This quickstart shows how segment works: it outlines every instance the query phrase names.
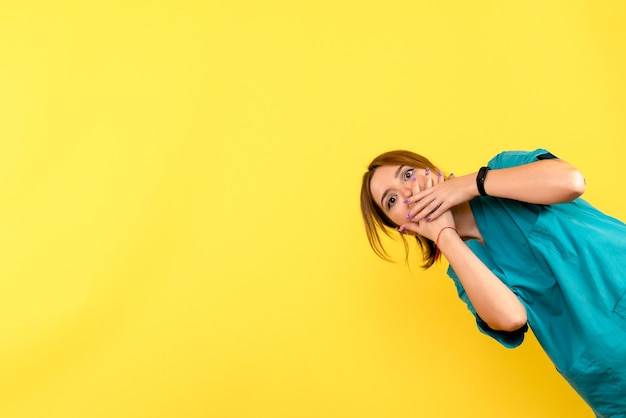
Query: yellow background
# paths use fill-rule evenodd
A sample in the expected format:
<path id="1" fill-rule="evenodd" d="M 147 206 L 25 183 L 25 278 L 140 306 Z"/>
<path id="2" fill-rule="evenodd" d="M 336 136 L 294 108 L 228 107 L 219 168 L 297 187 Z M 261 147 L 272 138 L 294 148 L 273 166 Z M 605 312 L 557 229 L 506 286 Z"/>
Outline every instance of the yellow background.
<path id="1" fill-rule="evenodd" d="M 459 174 L 474 172 L 499 150 L 544 147 L 582 169 L 588 182 L 587 200 L 614 216 L 626 219 L 623 188 L 626 123 L 625 5 L 619 1 L 496 2 L 492 1 L 113 1 L 2 2 L 0 9 L 0 417 L 40 417 L 255 417 L 590 417 L 594 416 L 554 369 L 531 335 L 520 349 L 508 350 L 478 332 L 441 266 L 429 272 L 379 260 L 368 248 L 358 209 L 359 179 L 371 157 L 387 149 L 408 148 L 426 154 L 444 169 Z"/>

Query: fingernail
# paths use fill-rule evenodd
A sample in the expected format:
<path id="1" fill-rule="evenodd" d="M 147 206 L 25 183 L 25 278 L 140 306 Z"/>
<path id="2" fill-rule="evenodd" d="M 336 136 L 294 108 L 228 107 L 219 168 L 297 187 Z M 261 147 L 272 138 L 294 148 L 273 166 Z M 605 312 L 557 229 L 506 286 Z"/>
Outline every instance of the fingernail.
<path id="1" fill-rule="evenodd" d="M 403 203 L 406 204 L 410 203 L 410 201 L 411 200 L 407 199 L 406 200 L 405 199 Z"/>
<path id="2" fill-rule="evenodd" d="M 416 181 L 416 179 L 417 179 L 415 175 L 412 176 L 412 181 Z"/>
<path id="3" fill-rule="evenodd" d="M 454 177 L 454 173 L 450 173 L 449 178 L 450 178 Z"/>
<path id="4" fill-rule="evenodd" d="M 430 222 L 431 220 L 430 216 L 429 218 L 428 216 L 426 219 L 427 222 Z"/>
<path id="5" fill-rule="evenodd" d="M 402 227 L 401 227 L 397 230 L 401 233 L 403 233 L 406 229 L 404 226 Z"/>
<path id="6" fill-rule="evenodd" d="M 417 220 L 417 216 L 414 216 L 411 220 L 412 222 L 413 220 L 413 222 Z"/>
<path id="7" fill-rule="evenodd" d="M 408 219 L 409 219 L 410 215 L 410 213 L 408 213 L 405 218 Z"/>
<path id="8" fill-rule="evenodd" d="M 429 175 L 430 174 L 430 170 L 431 169 L 427 168 L 425 170 L 425 175 Z"/>
<path id="9" fill-rule="evenodd" d="M 438 174 L 439 177 L 443 177 L 443 174 L 440 170 Z"/>

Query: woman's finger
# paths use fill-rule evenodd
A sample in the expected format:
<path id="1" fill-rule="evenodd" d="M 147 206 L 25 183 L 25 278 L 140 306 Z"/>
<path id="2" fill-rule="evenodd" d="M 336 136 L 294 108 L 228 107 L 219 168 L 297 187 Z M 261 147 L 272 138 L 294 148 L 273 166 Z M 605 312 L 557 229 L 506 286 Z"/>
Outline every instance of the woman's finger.
<path id="1" fill-rule="evenodd" d="M 406 223 L 397 228 L 398 232 L 399 232 L 404 235 L 410 235 L 412 236 L 419 235 L 418 231 L 419 227 L 419 223 L 409 222 L 411 223 Z"/>
<path id="2" fill-rule="evenodd" d="M 426 188 L 431 188 L 433 185 L 433 180 L 432 175 L 429 168 L 426 168 L 425 172 L 426 182 Z"/>
<path id="3" fill-rule="evenodd" d="M 419 184 L 415 175 L 413 175 L 412 178 L 412 187 L 411 185 L 412 194 L 413 196 L 420 192 L 421 191 L 420 188 Z"/>

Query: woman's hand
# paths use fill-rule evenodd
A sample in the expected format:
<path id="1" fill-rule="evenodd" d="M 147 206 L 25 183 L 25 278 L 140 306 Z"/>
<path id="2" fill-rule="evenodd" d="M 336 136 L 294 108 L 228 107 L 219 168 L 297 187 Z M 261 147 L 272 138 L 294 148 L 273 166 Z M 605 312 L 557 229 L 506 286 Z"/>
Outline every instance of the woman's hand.
<path id="1" fill-rule="evenodd" d="M 414 190 L 413 195 L 407 201 L 407 205 L 413 205 L 410 209 L 409 214 L 409 218 L 414 221 L 424 221 L 428 223 L 435 220 L 455 206 L 470 200 L 478 194 L 477 192 L 474 178 L 470 175 L 456 178 L 451 175 L 447 181 L 441 172 L 436 177 L 432 173 L 427 176 L 426 186 L 424 190 Z"/>
<path id="2" fill-rule="evenodd" d="M 572 201 L 580 196 L 585 190 L 585 180 L 581 173 L 565 161 L 554 158 L 541 160 L 518 166 L 507 168 L 490 170 L 486 180 L 486 191 L 489 196 L 517 200 L 524 202 L 545 205 Z M 424 190 L 416 192 L 406 201 L 410 208 L 409 219 L 431 221 L 437 218 L 446 211 L 479 195 L 476 183 L 476 173 L 472 173 L 459 177 L 450 178 L 446 182 L 442 175 L 435 176 L 431 173 Z"/>
<path id="3" fill-rule="evenodd" d="M 439 212 L 434 219 L 432 214 L 429 216 L 430 220 L 428 221 L 422 218 L 415 217 L 410 219 L 399 227 L 399 231 L 403 233 L 415 234 L 420 235 L 433 241 L 436 241 L 438 235 L 441 230 L 446 227 L 455 227 L 454 218 L 449 210 L 442 210 L 440 206 L 437 210 Z M 435 187 L 444 183 L 443 175 L 437 177 L 437 179 L 433 179 L 429 173 L 425 185 L 425 189 L 421 191 L 418 183 L 414 178 L 412 186 L 412 196 L 407 204 L 410 205 L 416 196 L 420 196 L 424 193 L 435 189 Z M 417 203 L 411 209 L 411 213 L 417 212 Z"/>

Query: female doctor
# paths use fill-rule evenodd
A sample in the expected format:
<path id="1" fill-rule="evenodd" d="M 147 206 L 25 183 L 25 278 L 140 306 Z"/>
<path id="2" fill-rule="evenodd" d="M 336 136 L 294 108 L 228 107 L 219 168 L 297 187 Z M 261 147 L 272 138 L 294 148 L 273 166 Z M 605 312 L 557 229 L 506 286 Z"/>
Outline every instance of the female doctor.
<path id="1" fill-rule="evenodd" d="M 501 152 L 475 173 L 447 178 L 427 158 L 408 151 L 390 151 L 375 158 L 364 175 L 361 192 L 361 209 L 370 245 L 379 256 L 389 259 L 380 239 L 380 233 L 390 235 L 395 228 L 403 235 L 415 236 L 424 256 L 424 267 L 429 268 L 441 253 L 451 263 L 447 273 L 455 282 L 459 296 L 475 316 L 478 329 L 510 348 L 521 345 L 529 325 L 558 370 L 594 411 L 598 417 L 626 417 L 626 225 L 594 208 L 579 197 L 585 190 L 585 179 L 574 167 L 543 149 L 530 152 Z"/>

